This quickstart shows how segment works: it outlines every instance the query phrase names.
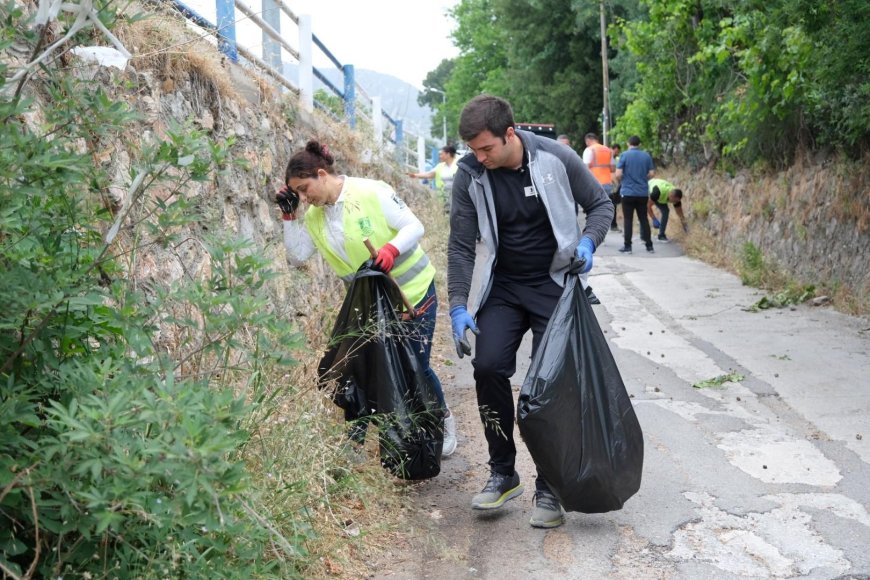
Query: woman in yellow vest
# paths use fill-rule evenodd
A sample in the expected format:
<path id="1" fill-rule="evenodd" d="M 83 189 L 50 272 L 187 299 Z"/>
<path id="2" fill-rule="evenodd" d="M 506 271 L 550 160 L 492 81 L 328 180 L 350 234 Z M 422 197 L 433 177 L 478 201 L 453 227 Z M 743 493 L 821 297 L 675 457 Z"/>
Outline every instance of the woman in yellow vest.
<path id="1" fill-rule="evenodd" d="M 458 162 L 456 158 L 457 151 L 455 147 L 451 145 L 445 145 L 439 152 L 439 163 L 431 170 L 427 172 L 417 173 L 408 173 L 409 177 L 423 179 L 430 179 L 434 177 L 435 183 L 435 187 L 441 197 L 446 213 L 449 213 L 453 180 L 458 166 Z"/>
<path id="2" fill-rule="evenodd" d="M 278 193 L 276 200 L 281 209 L 284 222 L 284 240 L 288 262 L 294 266 L 300 266 L 318 250 L 341 279 L 348 283 L 359 268 L 371 256 L 363 241 L 367 237 L 378 251 L 375 265 L 382 271 L 390 273 L 415 308 L 430 303 L 423 313 L 407 324 L 415 325 L 410 334 L 414 350 L 419 353 L 427 377 L 435 384 L 439 400 L 446 410 L 443 456 L 451 455 L 456 447 L 455 420 L 445 402 L 441 385 L 430 365 L 430 358 L 437 308 L 434 280 L 435 270 L 419 243 L 424 231 L 424 226 L 386 182 L 335 174 L 333 157 L 326 146 L 312 140 L 308 142 L 305 148 L 292 156 L 286 170 L 285 185 Z M 309 205 L 304 217 L 304 225 L 295 219 L 300 200 Z M 359 442 L 366 434 L 358 430 L 351 436 Z"/>

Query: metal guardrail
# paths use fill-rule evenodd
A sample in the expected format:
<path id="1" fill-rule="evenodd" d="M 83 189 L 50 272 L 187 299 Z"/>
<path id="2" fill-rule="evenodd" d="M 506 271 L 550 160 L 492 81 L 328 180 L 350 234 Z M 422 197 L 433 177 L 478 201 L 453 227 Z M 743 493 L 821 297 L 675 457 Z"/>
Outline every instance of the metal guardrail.
<path id="1" fill-rule="evenodd" d="M 376 143 L 384 143 L 394 148 L 398 160 L 407 166 L 420 168 L 426 162 L 416 152 L 408 148 L 408 137 L 415 137 L 405 133 L 403 120 L 394 118 L 381 109 L 379 97 L 370 97 L 355 78 L 353 65 L 342 63 L 311 30 L 310 17 L 297 15 L 281 0 L 262 0 L 262 10 L 258 13 L 241 0 L 215 0 L 215 24 L 180 0 L 161 0 L 168 3 L 191 22 L 215 36 L 219 48 L 232 62 L 239 62 L 239 56 L 260 70 L 277 83 L 300 96 L 306 108 L 316 107 L 336 117 L 335 113 L 329 107 L 315 99 L 313 79 L 317 79 L 328 92 L 340 98 L 343 104 L 344 121 L 353 128 L 357 128 L 359 118 L 365 119 L 372 129 Z M 239 44 L 236 36 L 236 24 L 244 21 L 236 19 L 236 10 L 263 32 L 262 57 Z M 344 88 L 338 88 L 324 73 L 312 65 L 315 47 L 342 73 Z M 298 49 L 290 44 L 281 30 L 281 13 L 299 28 Z M 299 62 L 299 80 L 296 84 L 284 75 L 282 52 Z M 389 135 L 383 129 L 383 120 L 386 121 L 391 128 Z M 371 109 L 371 116 L 367 115 L 366 108 Z"/>

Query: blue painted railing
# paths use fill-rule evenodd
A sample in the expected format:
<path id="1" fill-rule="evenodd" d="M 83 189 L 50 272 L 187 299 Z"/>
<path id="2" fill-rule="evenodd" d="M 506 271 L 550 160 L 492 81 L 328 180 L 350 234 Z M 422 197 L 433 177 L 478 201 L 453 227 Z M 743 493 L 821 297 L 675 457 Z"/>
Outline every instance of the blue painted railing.
<path id="1" fill-rule="evenodd" d="M 303 83 L 303 75 L 309 74 L 320 81 L 327 90 L 343 100 L 345 121 L 353 128 L 357 127 L 358 115 L 362 112 L 358 106 L 359 99 L 364 98 L 375 108 L 374 102 L 356 82 L 353 65 L 341 63 L 315 34 L 310 33 L 310 44 L 305 47 L 301 31 L 298 51 L 289 46 L 280 31 L 280 14 L 274 14 L 278 9 L 288 16 L 296 25 L 300 25 L 299 18 L 280 0 L 262 0 L 264 19 L 240 0 L 215 0 L 216 25 L 180 0 L 165 0 L 194 24 L 216 35 L 219 49 L 233 62 L 238 62 L 240 57 L 262 69 L 274 79 L 294 92 L 301 93 L 300 86 L 313 86 L 306 78 Z M 311 58 L 315 46 L 343 74 L 343 88 L 336 87 L 323 72 L 311 66 L 310 74 L 300 66 L 300 77 L 298 86 L 284 76 L 281 56 L 282 48 L 302 63 L 303 55 Z M 236 38 L 236 8 L 263 31 L 263 59 L 239 45 Z M 393 144 L 405 164 L 419 167 L 424 160 L 418 158 L 416 163 L 410 163 L 410 158 L 418 156 L 407 148 L 405 130 L 401 119 L 394 119 L 387 112 L 379 111 L 383 118 L 392 125 L 391 135 L 385 139 Z M 310 97 L 310 104 L 327 111 L 327 107 Z M 372 126 L 377 127 L 381 126 L 372 119 Z M 384 139 L 383 135 L 375 135 L 377 140 Z"/>

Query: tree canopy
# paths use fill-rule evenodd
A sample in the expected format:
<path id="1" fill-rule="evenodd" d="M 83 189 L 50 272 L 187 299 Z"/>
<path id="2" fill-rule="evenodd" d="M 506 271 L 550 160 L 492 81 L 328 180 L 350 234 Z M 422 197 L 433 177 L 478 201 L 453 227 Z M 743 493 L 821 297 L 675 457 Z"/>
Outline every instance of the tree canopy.
<path id="1" fill-rule="evenodd" d="M 615 126 L 612 136 L 621 141 L 636 133 L 656 156 L 695 164 L 751 165 L 760 161 L 781 165 L 789 163 L 798 150 L 840 149 L 860 156 L 870 143 L 870 11 L 867 0 L 738 0 L 606 0 L 611 114 Z M 587 131 L 600 132 L 603 102 L 599 15 L 600 3 L 589 0 L 461 0 L 451 13 L 458 24 L 453 37 L 460 52 L 445 79 L 446 63 L 439 66 L 438 89 L 446 89 L 451 135 L 464 102 L 484 91 L 505 97 L 512 103 L 518 122 L 550 122 L 577 141 Z"/>
<path id="2" fill-rule="evenodd" d="M 595 130 L 602 103 L 597 7 L 580 2 L 568 3 L 561 0 L 543 0 L 517 3 L 510 0 L 462 0 L 452 12 L 458 25 L 453 37 L 461 52 L 447 84 L 449 107 L 458 116 L 462 104 L 478 93 L 486 92 L 503 96 L 511 102 L 518 121 L 555 123 L 561 131 L 576 138 L 590 130 Z"/>

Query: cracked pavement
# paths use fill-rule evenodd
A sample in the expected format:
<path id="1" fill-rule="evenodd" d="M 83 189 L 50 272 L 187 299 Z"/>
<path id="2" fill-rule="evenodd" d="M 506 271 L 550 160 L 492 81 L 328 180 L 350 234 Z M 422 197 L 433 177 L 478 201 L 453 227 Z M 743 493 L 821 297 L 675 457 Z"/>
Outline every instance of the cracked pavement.
<path id="1" fill-rule="evenodd" d="M 456 453 L 442 462 L 441 476 L 412 486 L 420 511 L 404 548 L 397 547 L 372 578 L 786 578 L 870 578 L 870 380 L 870 320 L 841 314 L 828 307 L 804 305 L 754 312 L 745 310 L 765 294 L 742 285 L 738 277 L 683 255 L 678 244 L 656 244 L 656 254 L 620 255 L 621 234 L 611 232 L 597 254 L 589 281 L 603 304 L 592 307 L 609 341 L 644 432 L 645 456 L 642 489 L 620 511 L 591 515 L 568 512 L 565 525 L 550 531 L 529 527 L 535 468 L 518 434 L 518 469 L 527 490 L 495 513 L 471 511 L 469 502 L 488 476 L 486 446 L 476 406 L 470 359 L 457 359 L 447 339 L 433 355 L 433 365 L 444 384 L 447 399 L 458 420 L 459 446 Z M 518 370 L 512 381 L 517 396 L 530 360 L 530 334 L 518 354 Z M 437 333 L 449 337 L 450 316 L 441 309 Z M 698 389 L 692 385 L 729 374 L 732 380 Z"/>

